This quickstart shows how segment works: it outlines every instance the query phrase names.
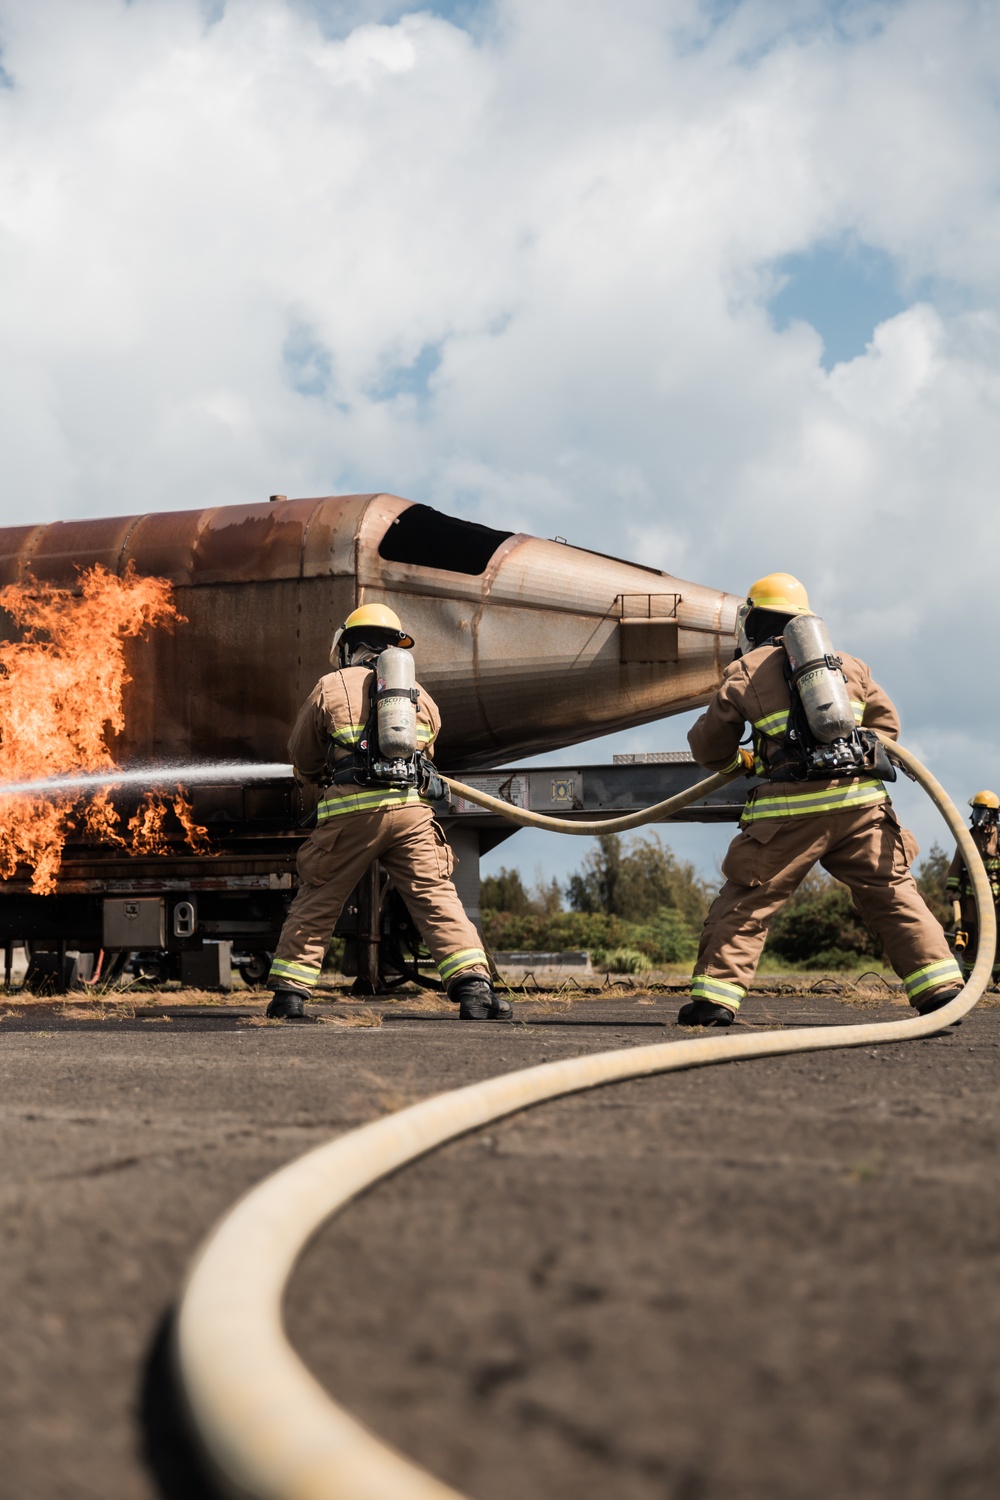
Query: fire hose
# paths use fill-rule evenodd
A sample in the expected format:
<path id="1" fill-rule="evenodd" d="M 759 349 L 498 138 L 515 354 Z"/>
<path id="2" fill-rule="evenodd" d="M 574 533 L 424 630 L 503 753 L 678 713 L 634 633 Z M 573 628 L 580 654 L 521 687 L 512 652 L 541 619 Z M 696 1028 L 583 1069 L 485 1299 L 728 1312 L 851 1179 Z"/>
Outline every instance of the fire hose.
<path id="1" fill-rule="evenodd" d="M 933 799 L 956 839 L 971 877 L 981 929 L 976 963 L 961 994 L 936 1012 L 899 1021 L 733 1035 L 716 1032 L 690 1040 L 606 1052 L 537 1066 L 437 1095 L 351 1132 L 305 1154 L 252 1189 L 216 1227 L 198 1253 L 181 1299 L 176 1328 L 176 1357 L 188 1407 L 215 1476 L 227 1494 L 246 1500 L 463 1500 L 460 1494 L 384 1444 L 331 1399 L 293 1352 L 284 1334 L 281 1309 L 286 1284 L 305 1245 L 329 1218 L 375 1182 L 447 1141 L 535 1104 L 613 1082 L 732 1061 L 927 1038 L 961 1019 L 980 998 L 990 980 L 996 937 L 994 906 L 984 865 L 958 811 L 934 777 L 906 750 L 892 743 L 890 753 Z M 642 814 L 647 822 L 699 799 L 721 782 L 716 776 Z M 500 803 L 506 814 L 565 831 L 581 831 Z M 598 824 L 603 832 L 626 821 Z"/>
<path id="2" fill-rule="evenodd" d="M 681 793 L 633 813 L 602 820 L 572 820 L 535 813 L 443 775 L 439 777 L 450 790 L 462 798 L 490 811 L 499 813 L 508 820 L 525 827 L 536 827 L 565 834 L 592 836 L 596 834 L 620 832 L 663 820 L 746 774 L 742 768 L 736 772 L 713 775 Z"/>

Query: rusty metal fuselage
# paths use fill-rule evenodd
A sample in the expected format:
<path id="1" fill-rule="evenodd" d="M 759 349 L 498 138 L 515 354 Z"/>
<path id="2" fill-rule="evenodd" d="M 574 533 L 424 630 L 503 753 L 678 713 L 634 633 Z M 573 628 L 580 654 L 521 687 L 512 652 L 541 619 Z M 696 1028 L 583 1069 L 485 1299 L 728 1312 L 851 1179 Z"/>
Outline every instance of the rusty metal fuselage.
<path id="1" fill-rule="evenodd" d="M 120 765 L 286 761 L 289 731 L 300 706 L 325 671 L 334 630 L 358 604 L 388 602 L 414 637 L 418 681 L 437 699 L 444 723 L 436 754 L 445 770 L 465 771 L 567 746 L 698 705 L 710 697 L 733 650 L 738 598 L 646 567 L 563 544 L 462 522 L 389 494 L 369 494 L 0 528 L 0 584 L 37 582 L 71 589 L 89 566 L 166 578 L 174 585 L 182 623 L 127 643 L 126 730 L 111 747 Z M 68 948 L 94 952 L 109 946 L 108 907 L 155 908 L 166 936 L 158 973 L 183 976 L 185 954 L 214 941 L 228 941 L 264 971 L 291 899 L 305 803 L 300 789 L 288 781 L 190 787 L 194 816 L 209 827 L 214 853 L 201 858 L 178 844 L 168 856 L 131 858 L 121 849 L 73 839 L 66 845 L 55 896 L 32 895 L 27 870 L 2 886 L 0 944 L 28 940 L 62 960 Z M 338 931 L 356 931 L 357 909 L 349 903 Z M 0 639 L 14 627 L 0 615 Z M 482 834 L 479 849 L 503 835 Z"/>
<path id="2" fill-rule="evenodd" d="M 113 749 L 121 762 L 236 759 L 285 760 L 288 734 L 298 708 L 328 666 L 329 643 L 336 627 L 356 605 L 376 599 L 392 605 L 416 640 L 417 675 L 441 707 L 444 727 L 437 754 L 443 766 L 457 770 L 555 749 L 693 707 L 707 700 L 732 654 L 737 598 L 639 565 L 552 541 L 469 526 L 394 496 L 379 494 L 288 501 L 0 529 L 0 583 L 35 580 L 66 587 L 95 562 L 120 575 L 131 562 L 139 573 L 172 581 L 184 623 L 130 644 L 125 733 Z"/>

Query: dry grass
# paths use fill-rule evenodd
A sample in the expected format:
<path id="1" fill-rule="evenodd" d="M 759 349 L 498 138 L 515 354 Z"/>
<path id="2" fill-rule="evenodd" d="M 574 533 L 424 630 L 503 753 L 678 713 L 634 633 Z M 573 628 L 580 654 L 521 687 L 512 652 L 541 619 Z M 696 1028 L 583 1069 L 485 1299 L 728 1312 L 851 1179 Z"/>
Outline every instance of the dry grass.
<path id="1" fill-rule="evenodd" d="M 447 999 L 442 993 L 432 991 L 403 998 L 400 1003 L 404 1004 L 408 1010 L 431 1013 L 455 1013 L 455 1004 Z"/>
<path id="2" fill-rule="evenodd" d="M 162 1016 L 146 1017 L 142 1017 L 142 1024 L 171 1024 L 174 1018 L 170 1015 L 160 1015 Z"/>
<path id="3" fill-rule="evenodd" d="M 131 1000 L 118 1000 L 105 1003 L 88 1000 L 83 1001 L 65 1000 L 55 1008 L 55 1012 L 60 1018 L 68 1020 L 90 1020 L 109 1021 L 134 1020 L 136 1016 L 135 1003 Z"/>
<path id="4" fill-rule="evenodd" d="M 252 1027 L 280 1027 L 286 1023 L 282 1018 L 271 1018 L 261 1015 L 247 1018 L 245 1025 Z"/>
<path id="5" fill-rule="evenodd" d="M 322 1024 L 345 1028 L 364 1027 L 381 1027 L 383 1023 L 383 1014 L 368 1008 L 359 1011 L 336 1016 L 322 1016 L 318 1018 Z"/>

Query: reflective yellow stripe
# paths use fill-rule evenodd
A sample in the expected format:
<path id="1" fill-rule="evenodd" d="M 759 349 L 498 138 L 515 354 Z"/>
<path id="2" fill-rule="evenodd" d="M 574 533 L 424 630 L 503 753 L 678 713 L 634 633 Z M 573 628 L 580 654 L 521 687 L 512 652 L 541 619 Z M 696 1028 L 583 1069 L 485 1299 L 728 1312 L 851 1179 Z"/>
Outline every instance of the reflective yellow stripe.
<path id="1" fill-rule="evenodd" d="M 696 975 L 693 980 L 690 993 L 693 1000 L 701 999 L 714 1003 L 724 1004 L 737 1011 L 746 993 L 745 988 L 724 980 L 704 975 Z"/>
<path id="2" fill-rule="evenodd" d="M 353 724 L 339 727 L 331 733 L 331 738 L 334 744 L 341 747 L 356 747 L 359 743 L 366 726 L 362 724 Z M 433 742 L 434 734 L 430 726 L 417 724 L 417 742 L 426 745 Z"/>
<path id="3" fill-rule="evenodd" d="M 882 782 L 875 780 L 863 780 L 842 786 L 836 786 L 813 792 L 764 794 L 755 793 L 746 808 L 740 821 L 742 825 L 769 818 L 813 815 L 855 808 L 883 801 L 887 795 Z"/>
<path id="4" fill-rule="evenodd" d="M 738 749 L 733 760 L 724 767 L 718 774 L 727 774 L 741 768 L 742 764 L 742 758 Z"/>
<path id="5" fill-rule="evenodd" d="M 341 746 L 352 747 L 357 745 L 364 730 L 364 724 L 342 726 L 331 733 L 331 738 L 336 745 Z"/>
<path id="6" fill-rule="evenodd" d="M 851 700 L 851 706 L 853 710 L 856 723 L 861 724 L 865 709 L 865 704 L 856 700 Z"/>
<path id="7" fill-rule="evenodd" d="M 310 988 L 314 987 L 318 980 L 321 972 L 319 967 L 282 959 L 276 957 L 272 962 L 269 973 L 269 979 L 286 979 L 292 981 L 296 984 Z"/>
<path id="8" fill-rule="evenodd" d="M 962 972 L 957 962 L 952 957 L 923 967 L 915 971 L 904 979 L 904 986 L 907 996 L 911 1001 L 924 992 L 942 985 L 947 982 L 962 982 Z"/>
<path id="9" fill-rule="evenodd" d="M 446 982 L 461 970 L 474 967 L 489 968 L 487 957 L 484 951 L 478 947 L 464 950 L 460 950 L 438 963 L 438 971 L 442 981 Z"/>
<path id="10" fill-rule="evenodd" d="M 753 723 L 754 729 L 767 736 L 776 737 L 785 733 L 789 715 L 789 709 L 772 713 Z"/>
<path id="11" fill-rule="evenodd" d="M 326 798 L 319 803 L 317 810 L 317 822 L 324 822 L 334 817 L 360 812 L 397 807 L 420 802 L 420 796 L 415 788 L 401 789 L 386 788 L 369 790 L 343 796 Z"/>

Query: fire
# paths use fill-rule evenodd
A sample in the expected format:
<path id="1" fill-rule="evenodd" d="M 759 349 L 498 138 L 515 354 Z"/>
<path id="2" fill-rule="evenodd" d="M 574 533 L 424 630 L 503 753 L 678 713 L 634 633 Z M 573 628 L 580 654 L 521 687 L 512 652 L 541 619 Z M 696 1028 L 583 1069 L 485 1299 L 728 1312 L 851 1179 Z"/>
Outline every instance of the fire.
<path id="1" fill-rule="evenodd" d="M 125 667 L 124 641 L 180 620 L 167 580 L 137 576 L 131 564 L 122 578 L 97 565 L 81 574 L 77 591 L 31 583 L 9 585 L 0 590 L 0 607 L 19 629 L 19 640 L 0 642 L 0 784 L 116 769 L 107 738 L 124 730 L 123 689 L 129 678 Z M 123 831 L 107 792 L 87 796 L 10 797 L 0 800 L 0 878 L 10 879 L 21 865 L 32 870 L 31 890 L 42 895 L 53 891 L 66 839 L 76 830 L 89 840 L 114 843 L 134 854 L 165 853 L 170 847 L 165 824 L 172 810 L 190 847 L 201 853 L 208 847 L 207 830 L 196 824 L 183 794 L 176 795 L 170 808 L 159 793 L 150 791 Z"/>

